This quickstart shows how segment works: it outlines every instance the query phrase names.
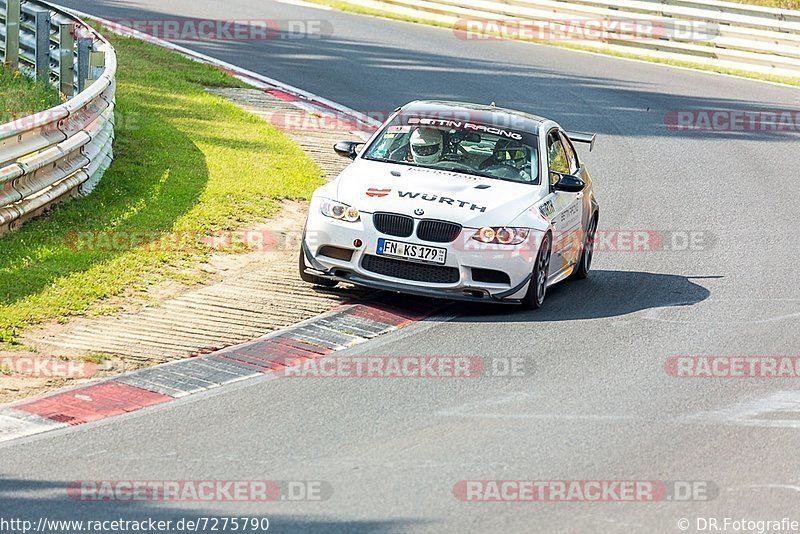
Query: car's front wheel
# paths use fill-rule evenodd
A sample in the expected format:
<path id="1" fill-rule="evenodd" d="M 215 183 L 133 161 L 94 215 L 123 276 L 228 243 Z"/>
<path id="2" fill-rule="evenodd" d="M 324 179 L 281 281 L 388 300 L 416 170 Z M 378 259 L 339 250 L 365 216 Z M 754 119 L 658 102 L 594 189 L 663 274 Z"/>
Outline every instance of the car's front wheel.
<path id="1" fill-rule="evenodd" d="M 594 250 L 594 244 L 598 222 L 597 218 L 595 215 L 591 221 L 587 230 L 586 237 L 579 262 L 570 278 L 577 280 L 588 278 L 593 258 Z"/>
<path id="2" fill-rule="evenodd" d="M 304 251 L 301 248 L 299 259 L 299 270 L 301 279 L 306 282 L 323 287 L 331 288 L 338 285 L 338 281 L 312 275 L 305 272 L 306 267 Z"/>
<path id="3" fill-rule="evenodd" d="M 547 233 L 542 240 L 538 255 L 535 262 L 532 276 L 528 291 L 522 305 L 528 309 L 538 309 L 542 307 L 546 296 L 551 252 L 551 237 Z"/>

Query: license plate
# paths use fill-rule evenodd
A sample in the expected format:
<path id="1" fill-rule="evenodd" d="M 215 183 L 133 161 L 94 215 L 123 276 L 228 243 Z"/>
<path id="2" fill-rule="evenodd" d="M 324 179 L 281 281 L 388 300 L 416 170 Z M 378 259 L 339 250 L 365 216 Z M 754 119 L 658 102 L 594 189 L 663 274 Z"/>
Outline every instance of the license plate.
<path id="1" fill-rule="evenodd" d="M 377 254 L 384 256 L 391 256 L 411 260 L 427 262 L 439 264 L 445 264 L 447 253 L 446 249 L 431 247 L 422 245 L 405 243 L 387 240 L 382 238 L 378 240 Z"/>

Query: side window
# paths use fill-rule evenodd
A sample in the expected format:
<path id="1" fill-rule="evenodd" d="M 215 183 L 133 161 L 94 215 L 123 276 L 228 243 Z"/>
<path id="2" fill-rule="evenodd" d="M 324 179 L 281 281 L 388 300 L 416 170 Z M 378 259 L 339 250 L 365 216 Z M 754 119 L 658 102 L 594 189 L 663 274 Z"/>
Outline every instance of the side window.
<path id="1" fill-rule="evenodd" d="M 570 167 L 566 152 L 557 132 L 554 130 L 549 133 L 547 138 L 548 160 L 548 171 L 566 174 L 570 174 Z M 552 187 L 559 179 L 551 174 L 549 179 Z"/>
<path id="2" fill-rule="evenodd" d="M 579 162 L 574 148 L 569 139 L 562 134 L 560 136 L 564 147 L 566 152 L 566 156 L 568 161 L 570 170 L 569 173 L 573 175 L 577 175 L 579 168 Z"/>

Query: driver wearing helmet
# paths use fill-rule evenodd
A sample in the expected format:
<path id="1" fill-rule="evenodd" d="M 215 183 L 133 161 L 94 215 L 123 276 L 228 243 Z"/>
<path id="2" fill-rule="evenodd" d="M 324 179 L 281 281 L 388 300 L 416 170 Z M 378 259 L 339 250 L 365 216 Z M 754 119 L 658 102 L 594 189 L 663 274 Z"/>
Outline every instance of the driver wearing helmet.
<path id="1" fill-rule="evenodd" d="M 525 181 L 533 181 L 530 149 L 517 141 L 501 139 L 496 142 L 492 156 L 485 161 L 481 166 L 482 169 L 504 165 L 510 167 L 518 171 L 521 179 Z"/>
<path id="2" fill-rule="evenodd" d="M 528 156 L 528 151 L 525 146 L 515 141 L 505 140 L 502 139 L 497 141 L 493 153 L 493 158 L 495 163 L 510 165 L 518 169 L 522 169 L 526 165 L 530 164 L 530 160 Z"/>
<path id="3" fill-rule="evenodd" d="M 442 134 L 439 130 L 427 128 L 418 128 L 411 134 L 410 143 L 411 154 L 414 162 L 418 164 L 428 165 L 438 163 L 441 159 L 444 149 L 444 139 Z"/>

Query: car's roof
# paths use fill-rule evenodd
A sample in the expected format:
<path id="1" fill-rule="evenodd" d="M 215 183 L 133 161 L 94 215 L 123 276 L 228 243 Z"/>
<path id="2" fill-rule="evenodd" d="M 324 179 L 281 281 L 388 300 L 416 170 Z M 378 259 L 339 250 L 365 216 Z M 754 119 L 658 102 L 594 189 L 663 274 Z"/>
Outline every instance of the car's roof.
<path id="1" fill-rule="evenodd" d="M 534 134 L 538 134 L 542 123 L 550 121 L 550 119 L 520 111 L 488 105 L 451 101 L 427 100 L 417 100 L 402 107 L 402 112 L 411 112 L 451 119 L 455 119 L 469 117 L 469 120 L 482 124 L 512 127 L 516 130 Z"/>

